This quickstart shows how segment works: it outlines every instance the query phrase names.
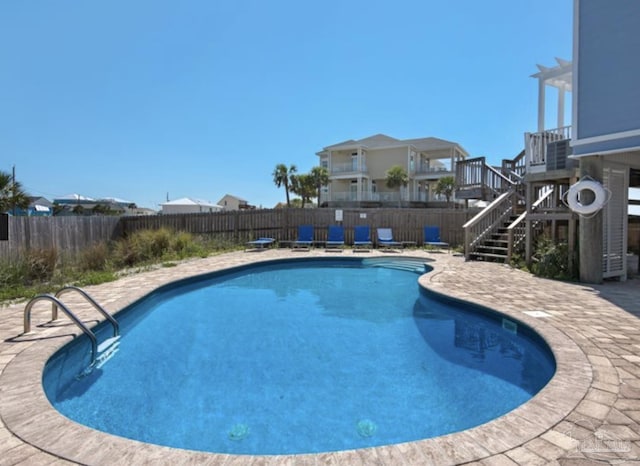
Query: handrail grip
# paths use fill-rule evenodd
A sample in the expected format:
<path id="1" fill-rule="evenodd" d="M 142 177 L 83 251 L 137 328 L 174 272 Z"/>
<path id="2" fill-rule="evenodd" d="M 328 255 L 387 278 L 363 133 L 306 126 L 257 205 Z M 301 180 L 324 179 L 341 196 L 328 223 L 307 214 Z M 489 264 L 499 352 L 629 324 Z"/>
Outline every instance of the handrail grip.
<path id="1" fill-rule="evenodd" d="M 97 339 L 94 333 L 72 312 L 57 298 L 49 294 L 41 294 L 32 298 L 25 307 L 24 314 L 24 334 L 31 332 L 31 309 L 36 302 L 44 300 L 50 300 L 70 318 L 90 339 L 92 352 L 91 365 L 95 363 L 97 356 Z"/>
<path id="2" fill-rule="evenodd" d="M 67 293 L 71 291 L 75 291 L 79 293 L 98 311 L 112 324 L 114 333 L 113 335 L 114 337 L 119 335 L 119 325 L 117 321 L 85 291 L 78 287 L 74 286 L 67 286 L 55 292 L 55 298 L 59 298 L 63 294 Z M 56 305 L 55 301 L 52 305 L 52 316 Z"/>
<path id="3" fill-rule="evenodd" d="M 464 224 L 463 227 L 465 229 L 475 225 L 476 224 L 492 211 L 495 206 L 503 202 L 508 197 L 513 194 L 514 190 L 509 190 L 498 197 L 493 201 L 485 208 L 471 219 Z"/>

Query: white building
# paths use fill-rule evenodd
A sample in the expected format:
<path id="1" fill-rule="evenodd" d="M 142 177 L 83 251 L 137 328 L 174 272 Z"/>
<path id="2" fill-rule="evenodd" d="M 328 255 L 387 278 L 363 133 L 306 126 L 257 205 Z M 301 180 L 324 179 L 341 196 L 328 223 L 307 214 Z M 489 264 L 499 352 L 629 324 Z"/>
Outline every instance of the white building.
<path id="1" fill-rule="evenodd" d="M 229 211 L 243 210 L 250 209 L 254 208 L 254 206 L 249 205 L 247 200 L 238 197 L 230 194 L 226 194 L 225 196 L 218 201 L 218 205 L 220 205 L 224 210 Z"/>
<path id="2" fill-rule="evenodd" d="M 224 209 L 220 205 L 209 203 L 211 202 L 186 197 L 163 203 L 161 205 L 161 214 L 181 214 L 204 213 L 209 213 L 218 212 Z"/>

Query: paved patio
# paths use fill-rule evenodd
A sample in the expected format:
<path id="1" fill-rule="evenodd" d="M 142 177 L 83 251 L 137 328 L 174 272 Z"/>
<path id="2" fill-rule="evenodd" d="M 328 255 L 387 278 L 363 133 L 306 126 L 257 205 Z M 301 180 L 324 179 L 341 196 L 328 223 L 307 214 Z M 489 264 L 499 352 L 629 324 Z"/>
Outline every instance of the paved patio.
<path id="1" fill-rule="evenodd" d="M 399 254 L 405 257 L 418 257 L 430 262 L 434 270 L 420 278 L 420 283 L 429 289 L 496 309 L 533 327 L 550 343 L 557 360 L 558 370 L 552 381 L 528 403 L 491 422 L 463 432 L 421 441 L 367 449 L 314 455 L 240 456 L 195 452 L 150 445 L 105 434 L 77 424 L 59 415 L 48 403 L 41 386 L 42 369 L 48 357 L 76 334 L 76 327 L 64 318 L 49 325 L 50 305 L 38 303 L 33 312 L 33 333 L 22 335 L 24 303 L 0 308 L 0 465 L 126 464 L 293 465 L 424 465 L 464 464 L 505 465 L 632 463 L 640 457 L 640 280 L 635 279 L 596 286 L 580 285 L 544 280 L 502 265 L 479 262 L 465 262 L 462 258 L 444 253 L 430 253 L 420 250 L 407 250 Z M 247 263 L 285 257 L 327 256 L 331 254 L 354 255 L 351 251 L 328 253 L 321 250 L 298 252 L 275 249 L 257 253 L 229 253 L 127 276 L 115 282 L 85 288 L 94 298 L 113 313 L 158 286 L 180 278 Z M 92 323 L 96 322 L 96 312 L 70 294 L 65 300 L 73 310 Z M 391 254 L 373 251 L 358 256 L 387 256 Z"/>

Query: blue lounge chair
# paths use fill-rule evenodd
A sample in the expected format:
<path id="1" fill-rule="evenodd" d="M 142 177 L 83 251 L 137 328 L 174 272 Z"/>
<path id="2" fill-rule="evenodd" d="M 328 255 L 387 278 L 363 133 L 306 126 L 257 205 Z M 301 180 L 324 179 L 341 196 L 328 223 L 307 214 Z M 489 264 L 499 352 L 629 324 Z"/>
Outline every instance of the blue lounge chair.
<path id="1" fill-rule="evenodd" d="M 442 241 L 440 237 L 440 230 L 438 226 L 424 226 L 424 244 L 427 246 L 431 246 L 439 248 L 445 248 L 449 249 L 450 245 L 447 243 Z"/>
<path id="2" fill-rule="evenodd" d="M 354 226 L 354 252 L 359 249 L 369 251 L 372 246 L 372 242 L 370 238 L 370 230 L 369 226 L 366 225 Z"/>
<path id="3" fill-rule="evenodd" d="M 398 242 L 393 239 L 393 234 L 391 228 L 377 228 L 377 243 L 379 247 L 389 249 L 395 248 L 402 247 L 402 243 Z"/>
<path id="4" fill-rule="evenodd" d="M 299 225 L 298 228 L 298 236 L 297 240 L 293 242 L 293 248 L 306 248 L 307 250 L 313 245 L 314 229 L 313 225 Z"/>
<path id="5" fill-rule="evenodd" d="M 275 244 L 275 239 L 273 238 L 262 237 L 255 240 L 247 242 L 247 247 L 245 251 L 248 249 L 261 250 L 266 249 L 264 248 L 271 246 L 274 242 Z"/>
<path id="6" fill-rule="evenodd" d="M 328 229 L 328 234 L 326 244 L 326 249 L 335 249 L 344 246 L 344 230 L 343 226 L 339 225 L 330 225 Z"/>

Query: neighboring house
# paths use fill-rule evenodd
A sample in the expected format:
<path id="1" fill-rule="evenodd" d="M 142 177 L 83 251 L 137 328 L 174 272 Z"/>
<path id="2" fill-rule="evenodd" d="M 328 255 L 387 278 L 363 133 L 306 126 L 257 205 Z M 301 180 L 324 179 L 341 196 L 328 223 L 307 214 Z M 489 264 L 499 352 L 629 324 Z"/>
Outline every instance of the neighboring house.
<path id="1" fill-rule="evenodd" d="M 96 200 L 92 198 L 77 194 L 72 194 L 66 195 L 58 198 L 54 198 L 53 203 L 60 205 L 95 205 Z"/>
<path id="2" fill-rule="evenodd" d="M 224 210 L 231 211 L 253 209 L 255 209 L 255 206 L 249 205 L 246 200 L 229 194 L 227 194 L 219 200 L 217 204 L 223 207 Z"/>
<path id="3" fill-rule="evenodd" d="M 20 209 L 16 208 L 15 212 L 9 211 L 12 215 L 21 216 L 53 216 L 53 203 L 43 197 L 39 197 L 29 196 L 30 203 L 27 209 Z"/>
<path id="4" fill-rule="evenodd" d="M 71 194 L 54 199 L 54 207 L 55 215 L 122 215 L 136 205 L 130 201 L 112 197 L 96 199 L 78 194 Z"/>
<path id="5" fill-rule="evenodd" d="M 640 186 L 640 64 L 637 56 L 640 45 L 640 1 L 603 2 L 599 0 L 574 0 L 574 62 L 557 59 L 557 67 L 538 66 L 539 72 L 533 75 L 539 82 L 538 127 L 536 132 L 525 134 L 525 151 L 513 160 L 505 160 L 497 177 L 486 165 L 472 167 L 469 160 L 460 164 L 456 179 L 459 197 L 470 198 L 479 192 L 490 192 L 496 200 L 477 218 L 466 223 L 465 257 L 491 259 L 503 256 L 507 259 L 522 245 L 527 259 L 531 260 L 536 238 L 542 233 L 566 242 L 570 252 L 575 252 L 581 282 L 599 283 L 608 278 L 626 279 L 629 211 L 629 189 Z M 557 121 L 552 129 L 545 125 L 546 87 L 557 89 Z M 565 92 L 572 92 L 572 108 L 573 124 L 565 125 Z"/>
<path id="6" fill-rule="evenodd" d="M 399 140 L 380 133 L 360 140 L 350 140 L 329 146 L 317 153 L 321 165 L 329 171 L 329 185 L 322 189 L 319 205 L 340 206 L 353 206 L 398 205 L 398 201 L 402 201 L 403 205 L 420 204 L 436 201 L 445 201 L 444 197 L 437 196 L 434 192 L 435 185 L 441 177 L 454 175 L 456 163 L 467 158 L 468 154 L 459 144 L 431 137 L 415 139 Z M 408 186 L 400 190 L 386 188 L 386 173 L 388 169 L 398 164 L 407 172 L 409 180 Z"/>
<path id="7" fill-rule="evenodd" d="M 123 216 L 149 216 L 156 215 L 159 213 L 153 209 L 140 207 L 135 207 L 133 208 L 129 208 L 124 212 Z"/>
<path id="8" fill-rule="evenodd" d="M 160 204 L 162 208 L 161 213 L 164 214 L 181 214 L 204 213 L 220 212 L 223 208 L 219 205 L 210 203 L 210 202 L 186 197 Z"/>

